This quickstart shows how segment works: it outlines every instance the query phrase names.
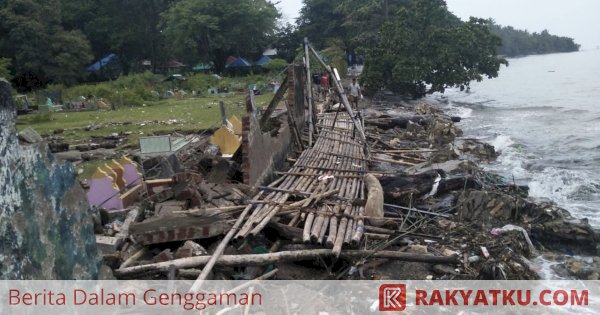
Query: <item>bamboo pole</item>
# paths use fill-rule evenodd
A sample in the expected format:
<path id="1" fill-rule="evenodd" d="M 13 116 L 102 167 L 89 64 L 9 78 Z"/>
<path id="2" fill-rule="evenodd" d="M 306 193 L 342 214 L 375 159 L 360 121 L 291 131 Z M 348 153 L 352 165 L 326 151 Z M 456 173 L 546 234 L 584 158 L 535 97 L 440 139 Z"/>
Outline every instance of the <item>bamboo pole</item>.
<path id="1" fill-rule="evenodd" d="M 305 46 L 309 48 L 313 53 L 316 58 L 329 73 L 340 96 L 348 114 L 353 122 L 356 128 L 359 132 L 359 134 L 364 145 L 366 146 L 367 142 L 366 136 L 363 129 L 361 124 L 357 120 L 354 116 L 354 114 L 347 97 L 345 92 L 341 84 L 337 79 L 332 69 L 322 60 L 320 56 L 308 42 L 308 41 L 305 37 Z"/>
<path id="2" fill-rule="evenodd" d="M 279 262 L 308 260 L 325 257 L 329 257 L 335 254 L 329 249 L 316 249 L 314 250 L 284 251 L 275 253 L 240 255 L 223 255 L 218 257 L 214 264 L 221 266 L 235 266 L 264 265 Z M 357 250 L 348 250 L 343 252 L 340 256 L 346 259 L 359 258 L 368 255 L 374 258 L 385 258 L 411 262 L 438 263 L 458 263 L 458 256 L 438 256 L 408 253 L 393 251 Z M 165 262 L 123 268 L 115 270 L 116 277 L 124 277 L 146 273 L 163 273 L 168 271 L 171 265 L 178 269 L 187 268 L 194 268 L 208 264 L 212 257 L 208 256 L 196 256 L 193 257 L 177 259 Z"/>
<path id="3" fill-rule="evenodd" d="M 305 59 L 306 77 L 307 75 L 306 81 L 306 85 L 308 93 L 308 97 L 309 127 L 309 147 L 313 147 L 313 130 L 314 126 L 313 117 L 313 108 L 312 101 L 313 103 L 312 94 L 312 84 L 311 80 L 312 80 L 310 68 L 310 56 L 309 52 L 308 39 L 304 37 L 304 53 Z"/>
<path id="4" fill-rule="evenodd" d="M 208 261 L 202 272 L 198 277 L 190 289 L 193 292 L 197 292 L 201 287 L 203 282 L 206 278 L 225 249 L 227 245 L 239 228 L 244 219 L 251 209 L 252 209 L 253 205 L 248 205 L 243 211 L 238 218 L 233 226 L 226 235 L 215 250 L 215 251 Z M 259 193 L 260 198 L 261 193 Z"/>

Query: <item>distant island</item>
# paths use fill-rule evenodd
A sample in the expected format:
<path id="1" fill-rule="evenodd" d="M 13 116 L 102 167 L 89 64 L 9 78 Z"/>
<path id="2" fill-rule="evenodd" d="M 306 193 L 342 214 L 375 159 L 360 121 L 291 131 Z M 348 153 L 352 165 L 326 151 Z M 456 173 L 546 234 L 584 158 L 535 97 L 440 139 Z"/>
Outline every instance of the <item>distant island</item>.
<path id="1" fill-rule="evenodd" d="M 503 26 L 496 24 L 491 18 L 490 29 L 492 33 L 500 37 L 502 41 L 502 46 L 498 49 L 498 53 L 503 56 L 512 57 L 539 54 L 570 52 L 579 51 L 580 45 L 574 42 L 573 38 L 559 36 L 550 34 L 548 30 L 544 30 L 540 33 L 535 32 L 531 33 L 525 30 L 516 29 L 511 26 Z"/>

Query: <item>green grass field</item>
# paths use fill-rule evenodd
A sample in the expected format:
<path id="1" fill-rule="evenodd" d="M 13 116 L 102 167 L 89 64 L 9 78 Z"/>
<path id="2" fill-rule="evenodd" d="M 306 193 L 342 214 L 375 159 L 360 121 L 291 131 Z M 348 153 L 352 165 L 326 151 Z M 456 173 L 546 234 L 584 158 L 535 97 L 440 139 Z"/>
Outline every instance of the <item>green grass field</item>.
<path id="1" fill-rule="evenodd" d="M 191 132 L 212 127 L 218 127 L 221 121 L 219 106 L 220 101 L 224 101 L 228 117 L 234 114 L 241 118 L 245 110 L 245 96 L 241 95 L 236 96 L 175 99 L 162 100 L 139 107 L 126 107 L 111 111 L 63 112 L 55 112 L 48 116 L 39 116 L 43 114 L 34 114 L 19 116 L 17 128 L 21 130 L 30 127 L 42 135 L 52 134 L 55 129 L 64 129 L 64 133 L 60 135 L 69 143 L 76 143 L 85 142 L 93 136 L 106 136 L 116 133 L 133 132 L 128 137 L 127 144 L 137 144 L 138 138 L 156 133 L 167 133 L 176 131 Z M 269 93 L 264 95 L 256 96 L 257 107 L 266 106 L 273 95 Z M 88 125 L 98 125 L 102 128 L 89 131 L 84 130 Z M 155 122 L 166 122 L 170 120 L 176 120 L 184 122 L 169 125 Z M 126 123 L 130 124 L 113 126 L 109 123 Z"/>

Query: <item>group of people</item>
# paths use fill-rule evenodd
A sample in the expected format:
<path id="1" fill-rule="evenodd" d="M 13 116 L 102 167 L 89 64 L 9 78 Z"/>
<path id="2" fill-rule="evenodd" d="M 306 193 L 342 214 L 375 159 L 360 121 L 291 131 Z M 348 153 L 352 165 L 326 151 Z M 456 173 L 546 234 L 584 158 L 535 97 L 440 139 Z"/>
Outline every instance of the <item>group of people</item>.
<path id="1" fill-rule="evenodd" d="M 328 72 L 324 72 L 320 74 L 319 73 L 313 74 L 313 90 L 316 91 L 318 101 L 322 101 L 326 100 L 330 92 L 330 78 Z M 357 109 L 359 100 L 363 98 L 360 86 L 356 78 L 352 78 L 352 81 L 347 88 L 348 92 L 348 100 L 353 109 Z"/>

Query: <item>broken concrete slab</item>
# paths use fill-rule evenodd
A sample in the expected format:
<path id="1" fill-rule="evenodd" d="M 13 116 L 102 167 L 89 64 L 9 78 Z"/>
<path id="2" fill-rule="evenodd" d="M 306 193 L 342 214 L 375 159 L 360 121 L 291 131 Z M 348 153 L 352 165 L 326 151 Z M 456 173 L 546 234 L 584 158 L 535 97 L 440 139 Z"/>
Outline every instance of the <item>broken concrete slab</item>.
<path id="1" fill-rule="evenodd" d="M 18 133 L 18 136 L 19 140 L 27 144 L 34 144 L 43 142 L 43 138 L 33 129 L 31 128 L 27 128 Z"/>
<path id="2" fill-rule="evenodd" d="M 208 253 L 206 249 L 199 244 L 193 241 L 189 240 L 188 239 L 181 247 L 176 250 L 175 257 L 176 259 L 190 257 L 203 255 L 207 255 Z"/>
<path id="3" fill-rule="evenodd" d="M 96 235 L 96 244 L 101 255 L 108 255 L 113 253 L 118 249 L 116 248 L 118 239 L 117 237 L 113 237 L 100 235 Z"/>
<path id="4" fill-rule="evenodd" d="M 130 227 L 130 232 L 132 237 L 146 245 L 178 241 L 209 238 L 220 235 L 232 228 L 230 223 L 216 218 L 181 215 L 171 215 L 173 216 L 153 217 L 139 223 L 133 223 Z"/>

